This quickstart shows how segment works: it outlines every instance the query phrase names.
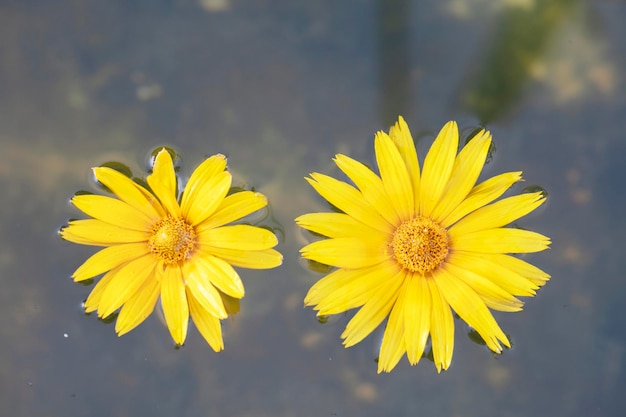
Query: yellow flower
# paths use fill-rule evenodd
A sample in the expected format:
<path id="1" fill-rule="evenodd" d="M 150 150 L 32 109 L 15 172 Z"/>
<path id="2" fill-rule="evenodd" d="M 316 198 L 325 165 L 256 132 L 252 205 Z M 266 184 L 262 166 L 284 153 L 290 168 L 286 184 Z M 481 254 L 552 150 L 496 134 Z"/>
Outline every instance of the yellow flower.
<path id="1" fill-rule="evenodd" d="M 380 177 L 361 163 L 344 155 L 336 155 L 335 163 L 357 187 L 322 174 L 314 173 L 307 180 L 318 193 L 341 212 L 304 214 L 296 219 L 297 225 L 328 238 L 311 243 L 301 249 L 302 257 L 338 268 L 313 285 L 305 299 L 305 304 L 314 306 L 319 315 L 330 315 L 361 307 L 343 331 L 344 346 L 349 347 L 361 341 L 388 317 L 379 355 L 378 372 L 392 370 L 406 352 L 410 365 L 418 364 L 430 335 L 434 364 L 439 372 L 450 366 L 454 345 L 454 324 L 451 308 L 481 336 L 492 351 L 501 353 L 503 344 L 509 348 L 511 344 L 488 309 L 513 312 L 521 310 L 523 303 L 515 296 L 530 296 L 549 279 L 549 275 L 532 265 L 508 254 L 535 252 L 549 248 L 550 238 L 527 230 L 503 227 L 534 210 L 546 200 L 540 192 L 517 195 L 494 202 L 514 183 L 521 180 L 521 172 L 507 172 L 476 184 L 491 143 L 491 133 L 482 130 L 458 153 L 458 130 L 455 122 L 449 122 L 443 127 L 426 155 L 421 173 L 416 151 L 408 126 L 401 117 L 388 134 L 379 131 L 375 138 L 375 151 Z"/>
<path id="2" fill-rule="evenodd" d="M 176 176 L 172 159 L 168 151 L 162 149 L 155 157 L 152 174 L 147 177 L 148 189 L 111 168 L 101 167 L 93 169 L 96 179 L 118 198 L 98 195 L 76 195 L 71 202 L 92 219 L 71 220 L 60 232 L 62 238 L 75 243 L 106 247 L 87 259 L 72 275 L 74 281 L 81 281 L 104 274 L 85 302 L 86 312 L 98 311 L 98 317 L 106 318 L 121 307 L 115 329 L 120 336 L 132 330 L 150 315 L 160 297 L 166 323 L 173 340 L 181 346 L 186 340 L 189 316 L 214 351 L 224 349 L 220 321 L 238 310 L 238 300 L 244 296 L 244 286 L 233 266 L 259 269 L 276 267 L 282 263 L 282 255 L 272 248 L 278 243 L 275 235 L 266 229 L 242 224 L 226 225 L 268 205 L 266 197 L 257 192 L 243 191 L 228 195 L 232 178 L 226 167 L 226 157 L 218 154 L 206 159 L 190 176 L 179 203 Z"/>

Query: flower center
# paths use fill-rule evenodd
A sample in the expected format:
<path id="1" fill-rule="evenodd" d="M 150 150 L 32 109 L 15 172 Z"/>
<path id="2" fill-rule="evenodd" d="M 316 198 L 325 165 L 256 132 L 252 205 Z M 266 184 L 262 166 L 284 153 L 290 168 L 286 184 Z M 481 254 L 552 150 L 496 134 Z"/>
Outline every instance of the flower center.
<path id="1" fill-rule="evenodd" d="M 194 228 L 182 219 L 177 219 L 169 215 L 153 225 L 148 243 L 149 251 L 167 264 L 174 264 L 188 259 L 192 254 L 197 242 L 196 235 Z"/>
<path id="2" fill-rule="evenodd" d="M 395 231 L 390 246 L 397 262 L 404 268 L 410 271 L 424 274 L 432 271 L 441 265 L 447 256 L 449 251 L 449 241 L 447 231 L 437 223 L 426 217 L 417 217 L 402 223 Z"/>

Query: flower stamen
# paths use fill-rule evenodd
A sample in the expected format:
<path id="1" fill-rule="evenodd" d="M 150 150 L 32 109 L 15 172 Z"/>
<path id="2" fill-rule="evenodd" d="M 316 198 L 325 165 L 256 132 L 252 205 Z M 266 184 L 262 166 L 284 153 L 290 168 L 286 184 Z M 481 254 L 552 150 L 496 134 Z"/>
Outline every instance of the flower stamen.
<path id="1" fill-rule="evenodd" d="M 449 252 L 449 241 L 447 230 L 429 218 L 425 217 L 417 217 L 404 222 L 394 231 L 392 239 L 389 245 L 393 252 L 394 257 L 400 266 L 412 272 L 417 272 L 423 274 L 430 272 L 439 267 L 446 258 Z"/>
<path id="2" fill-rule="evenodd" d="M 195 249 L 197 242 L 196 234 L 194 228 L 183 219 L 178 219 L 169 215 L 153 225 L 148 243 L 148 247 L 151 253 L 168 265 L 177 263 L 189 259 Z"/>

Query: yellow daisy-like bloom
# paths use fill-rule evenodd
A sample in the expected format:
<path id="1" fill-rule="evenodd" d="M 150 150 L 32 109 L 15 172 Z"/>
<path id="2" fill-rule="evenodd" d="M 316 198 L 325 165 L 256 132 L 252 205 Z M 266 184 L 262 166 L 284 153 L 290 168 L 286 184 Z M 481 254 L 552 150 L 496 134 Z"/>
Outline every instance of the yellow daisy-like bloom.
<path id="1" fill-rule="evenodd" d="M 243 191 L 228 195 L 232 178 L 226 167 L 226 158 L 220 154 L 209 157 L 190 176 L 179 203 L 177 180 L 170 152 L 163 149 L 155 156 L 153 171 L 147 178 L 148 190 L 116 170 L 105 167 L 93 168 L 95 178 L 118 198 L 99 195 L 75 195 L 71 203 L 93 219 L 73 220 L 59 232 L 63 238 L 74 243 L 106 247 L 87 259 L 72 275 L 74 281 L 83 281 L 104 273 L 83 305 L 87 312 L 97 311 L 99 317 L 105 318 L 121 308 L 114 328 L 120 336 L 132 330 L 150 316 L 160 296 L 166 324 L 174 341 L 181 346 L 185 341 L 190 317 L 204 338 L 215 351 L 224 349 L 220 321 L 238 310 L 238 300 L 244 296 L 244 286 L 233 266 L 260 269 L 277 267 L 282 263 L 282 255 L 272 248 L 277 244 L 277 237 L 268 230 L 244 224 L 226 225 L 268 205 L 266 197 L 258 192 Z"/>
<path id="2" fill-rule="evenodd" d="M 313 285 L 305 299 L 305 304 L 314 306 L 319 315 L 330 315 L 361 307 L 347 325 L 342 335 L 346 348 L 363 340 L 388 317 L 379 355 L 378 372 L 391 371 L 406 352 L 410 364 L 416 365 L 423 354 L 429 335 L 435 366 L 439 372 L 450 366 L 454 345 L 454 323 L 451 308 L 480 335 L 491 350 L 500 354 L 503 345 L 510 347 L 510 343 L 488 309 L 511 312 L 521 310 L 523 303 L 515 296 L 530 296 L 549 279 L 549 275 L 532 265 L 508 254 L 535 252 L 548 248 L 550 239 L 532 231 L 502 227 L 534 210 L 546 200 L 541 192 L 518 195 L 493 202 L 522 177 L 520 172 L 508 172 L 475 184 L 485 163 L 491 140 L 490 133 L 483 130 L 470 140 L 458 154 L 458 129 L 455 122 L 448 122 L 439 133 L 425 158 L 421 172 L 414 143 L 406 122 L 400 117 L 388 134 L 377 132 L 375 139 L 375 153 L 380 176 L 361 163 L 344 155 L 336 155 L 334 162 L 357 187 L 322 174 L 314 173 L 307 180 L 315 190 L 342 213 L 309 213 L 296 218 L 296 223 L 306 229 L 329 238 L 311 243 L 301 249 L 302 257 L 338 268 Z"/>

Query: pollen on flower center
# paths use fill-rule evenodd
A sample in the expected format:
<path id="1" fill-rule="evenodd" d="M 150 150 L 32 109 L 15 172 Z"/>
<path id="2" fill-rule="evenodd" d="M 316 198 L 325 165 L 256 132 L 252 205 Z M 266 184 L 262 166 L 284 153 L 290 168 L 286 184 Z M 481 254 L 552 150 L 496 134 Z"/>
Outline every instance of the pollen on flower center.
<path id="1" fill-rule="evenodd" d="M 196 235 L 194 228 L 183 219 L 178 219 L 169 215 L 153 225 L 151 231 L 151 235 L 148 241 L 148 245 L 150 252 L 166 263 L 164 264 L 174 264 L 188 259 L 194 251 L 197 242 Z"/>
<path id="2" fill-rule="evenodd" d="M 449 242 L 447 230 L 429 218 L 423 217 L 416 217 L 403 223 L 394 231 L 390 246 L 396 260 L 402 267 L 410 271 L 424 274 L 434 270 L 444 261 L 448 254 L 449 250 Z"/>

